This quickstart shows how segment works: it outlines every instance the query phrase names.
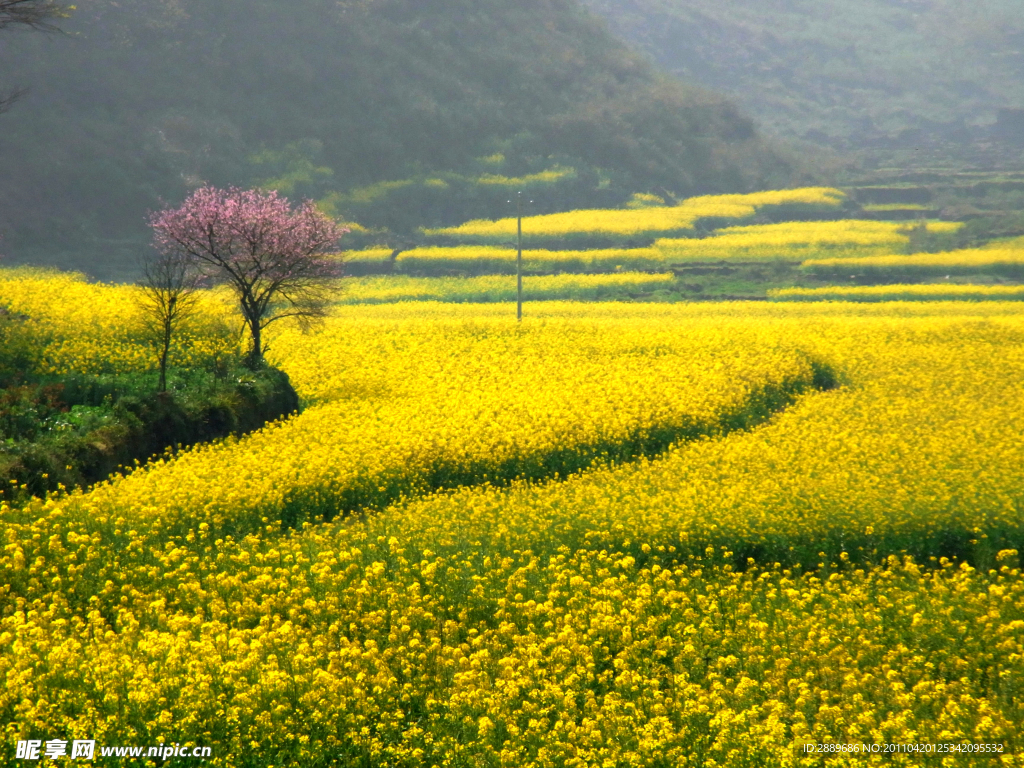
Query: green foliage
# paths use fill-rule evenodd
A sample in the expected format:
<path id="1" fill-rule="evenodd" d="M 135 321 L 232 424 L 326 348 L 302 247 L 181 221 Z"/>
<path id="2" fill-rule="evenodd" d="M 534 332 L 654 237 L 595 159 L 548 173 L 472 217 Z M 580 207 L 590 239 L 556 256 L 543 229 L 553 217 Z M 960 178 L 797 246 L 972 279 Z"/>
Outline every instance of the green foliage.
<path id="1" fill-rule="evenodd" d="M 325 195 L 334 175 L 333 170 L 326 166 L 318 165 L 316 161 L 323 151 L 323 143 L 315 139 L 308 139 L 297 142 L 289 143 L 280 151 L 264 149 L 250 156 L 249 163 L 254 167 L 254 173 L 267 173 L 266 177 L 257 179 L 255 186 L 268 190 L 275 190 L 285 196 L 303 198 L 318 198 Z"/>
<path id="2" fill-rule="evenodd" d="M 0 306 L 0 387 L 6 387 L 22 383 L 29 374 L 37 368 L 41 358 L 41 352 L 44 347 L 38 329 L 25 318 L 14 315 Z"/>
<path id="3" fill-rule="evenodd" d="M 907 234 L 909 240 L 906 252 L 910 254 L 917 253 L 936 253 L 977 247 L 1004 238 L 1018 237 L 1024 235 L 1024 213 L 997 213 L 968 220 L 960 229 L 952 232 L 938 232 L 928 229 L 924 222 L 909 226 L 901 232 Z"/>
<path id="4" fill-rule="evenodd" d="M 937 252 L 953 250 L 963 246 L 956 245 L 961 233 L 957 232 L 938 232 L 928 229 L 926 221 L 922 220 L 920 222 L 902 229 L 899 233 L 907 235 L 908 241 L 904 251 L 909 254 L 927 252 Z"/>
<path id="5" fill-rule="evenodd" d="M 919 150 L 923 136 L 939 137 L 961 151 L 975 123 L 991 121 L 999 107 L 1024 105 L 1024 79 L 1020 78 L 1024 21 L 1018 0 L 980 0 L 967 4 L 953 0 L 778 0 L 758 3 L 740 0 L 582 0 L 586 5 L 609 20 L 621 36 L 641 48 L 666 69 L 731 96 L 771 131 L 846 146 L 899 146 Z"/>
<path id="6" fill-rule="evenodd" d="M 766 262 L 762 264 L 723 265 L 711 267 L 694 267 L 678 266 L 673 270 L 676 277 L 676 289 L 684 300 L 696 301 L 765 300 L 770 290 L 797 286 L 806 287 L 818 287 L 825 284 L 811 274 L 805 273 L 794 264 L 783 262 Z"/>
<path id="7" fill-rule="evenodd" d="M 331 193 L 323 199 L 333 213 L 386 234 L 379 239 L 416 237 L 417 229 L 457 225 L 469 219 L 505 217 L 515 212 L 510 199 L 515 192 L 521 191 L 533 201 L 531 208 L 534 213 L 544 213 L 576 208 L 618 207 L 629 195 L 626 187 L 602 185 L 602 176 L 591 169 L 580 170 L 555 164 L 549 168 L 545 159 L 527 167 L 528 173 L 512 177 L 494 173 L 505 168 L 507 163 L 492 164 L 489 174 L 472 169 L 469 173 L 444 172 L 396 181 L 380 182 L 348 191 Z"/>
<path id="8" fill-rule="evenodd" d="M 487 303 L 516 301 L 517 285 L 514 276 L 489 275 L 482 277 L 413 277 L 391 276 L 349 280 L 338 304 L 378 304 L 411 301 L 433 301 L 457 303 Z M 523 301 L 613 301 L 656 300 L 668 295 L 675 289 L 675 281 L 670 274 L 648 274 L 636 272 L 623 272 L 608 276 L 595 275 L 575 276 L 570 275 L 542 276 L 528 275 L 523 282 Z"/>
<path id="9" fill-rule="evenodd" d="M 623 204 L 634 190 L 687 194 L 786 186 L 794 164 L 758 138 L 751 123 L 721 98 L 665 79 L 615 39 L 575 0 L 483 1 L 467 4 L 453 0 L 348 2 L 301 0 L 285 4 L 262 0 L 136 0 L 131 3 L 89 0 L 67 22 L 67 38 L 12 37 L 0 53 L 0 67 L 33 92 L 6 116 L 0 139 L 0 226 L 8 232 L 8 252 L 17 259 L 79 267 L 106 278 L 126 276 L 149 238 L 144 214 L 178 201 L 202 181 L 219 186 L 257 184 L 315 198 L 346 219 L 397 232 L 507 213 L 508 184 L 494 183 L 498 177 L 538 186 L 537 211 Z M 541 175 L 560 167 L 575 171 L 556 180 Z"/>
<path id="10" fill-rule="evenodd" d="M 634 193 L 626 205 L 627 208 L 634 209 L 664 206 L 666 203 L 662 197 L 648 193 Z"/>
<path id="11" fill-rule="evenodd" d="M 0 441 L 12 442 L 18 439 L 34 439 L 48 429 L 48 422 L 59 417 L 67 409 L 61 397 L 61 388 L 58 384 L 34 387 L 23 384 L 6 388 L 0 392 Z"/>
<path id="12" fill-rule="evenodd" d="M 284 372 L 269 367 L 255 372 L 236 364 L 228 370 L 176 372 L 169 377 L 168 392 L 155 394 L 155 374 L 108 375 L 90 376 L 77 374 L 46 379 L 0 390 L 0 476 L 4 481 L 0 498 L 9 500 L 92 484 L 121 469 L 173 449 L 234 434 L 249 432 L 298 409 L 299 401 Z"/>

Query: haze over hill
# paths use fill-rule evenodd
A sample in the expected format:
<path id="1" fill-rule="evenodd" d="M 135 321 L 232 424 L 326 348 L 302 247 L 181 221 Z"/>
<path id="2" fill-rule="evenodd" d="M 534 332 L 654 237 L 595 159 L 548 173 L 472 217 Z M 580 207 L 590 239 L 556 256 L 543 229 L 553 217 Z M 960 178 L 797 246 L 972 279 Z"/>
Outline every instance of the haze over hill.
<path id="1" fill-rule="evenodd" d="M 293 196 L 312 196 L 333 213 L 394 232 L 506 213 L 510 189 L 532 189 L 538 211 L 623 203 L 636 190 L 683 195 L 783 186 L 792 181 L 793 163 L 758 137 L 750 121 L 720 97 L 665 77 L 618 40 L 576 0 L 343 0 L 293 0 L 285 5 L 264 0 L 80 0 L 61 37 L 5 33 L 0 59 L 4 81 L 30 87 L 30 94 L 0 119 L 0 230 L 8 257 L 77 267 L 107 278 L 116 276 L 147 247 L 146 212 L 178 201 L 200 183 L 269 186 Z"/>
<path id="2" fill-rule="evenodd" d="M 805 138 L 842 148 L 918 146 L 922 140 L 943 140 L 956 146 L 993 137 L 1019 141 L 1024 149 L 1024 113 L 1006 110 L 1024 108 L 1024 17 L 1020 0 L 703 0 L 584 0 L 587 6 L 609 19 L 618 34 L 649 54 L 655 62 L 679 76 L 729 95 L 771 133 Z"/>

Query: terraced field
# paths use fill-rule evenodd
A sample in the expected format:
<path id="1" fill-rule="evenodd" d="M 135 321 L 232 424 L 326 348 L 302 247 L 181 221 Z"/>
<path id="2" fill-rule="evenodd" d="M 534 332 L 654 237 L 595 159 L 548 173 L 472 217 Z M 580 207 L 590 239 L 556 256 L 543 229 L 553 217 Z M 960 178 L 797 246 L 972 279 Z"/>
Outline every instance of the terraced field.
<path id="1" fill-rule="evenodd" d="M 875 764 L 881 755 L 807 752 L 807 744 L 936 744 L 886 757 L 894 765 L 993 764 L 962 745 L 999 745 L 998 764 L 1024 765 L 1018 725 L 1024 720 L 1024 585 L 1018 554 L 1024 544 L 1024 394 L 1024 311 L 1017 302 L 596 304 L 546 301 L 517 325 L 507 304 L 409 303 L 341 306 L 317 333 L 285 328 L 271 340 L 271 356 L 289 375 L 306 403 L 303 413 L 255 433 L 181 453 L 85 491 L 2 506 L 0 706 L 10 749 L 18 739 L 89 738 L 104 744 L 196 743 L 213 749 L 207 764 L 227 766 L 762 766 Z M 147 352 L 124 321 L 126 289 L 40 275 L 1 283 L 12 308 L 31 317 L 53 366 L 99 365 L 116 372 L 144 364 Z M 204 321 L 182 345 L 179 360 L 225 348 L 223 302 L 210 295 Z M 41 297 L 57 288 L 76 301 L 76 318 L 65 321 Z"/>

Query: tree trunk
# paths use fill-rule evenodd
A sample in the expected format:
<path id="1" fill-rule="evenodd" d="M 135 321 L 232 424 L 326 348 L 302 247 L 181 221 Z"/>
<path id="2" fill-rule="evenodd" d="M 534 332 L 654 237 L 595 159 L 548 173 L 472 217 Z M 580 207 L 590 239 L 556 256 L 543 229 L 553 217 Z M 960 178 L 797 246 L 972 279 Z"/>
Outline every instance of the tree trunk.
<path id="1" fill-rule="evenodd" d="M 259 318 L 250 318 L 249 323 L 251 338 L 251 348 L 246 362 L 248 367 L 254 370 L 260 367 L 262 360 L 262 344 L 260 323 Z"/>
<path id="2" fill-rule="evenodd" d="M 166 391 L 166 379 L 167 363 L 169 355 L 169 347 L 171 342 L 172 330 L 170 320 L 165 318 L 163 340 L 160 361 L 158 392 L 162 393 Z"/>

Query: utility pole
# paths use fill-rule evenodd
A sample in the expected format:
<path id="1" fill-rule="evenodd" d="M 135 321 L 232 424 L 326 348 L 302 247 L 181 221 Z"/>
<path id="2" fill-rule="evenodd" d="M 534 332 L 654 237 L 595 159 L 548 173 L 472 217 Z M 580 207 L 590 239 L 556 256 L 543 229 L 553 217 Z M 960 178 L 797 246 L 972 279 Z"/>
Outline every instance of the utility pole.
<path id="1" fill-rule="evenodd" d="M 521 322 L 522 318 L 522 192 L 517 192 L 517 259 L 516 263 L 517 281 L 517 322 Z M 533 203 L 532 199 L 527 203 Z"/>
<path id="2" fill-rule="evenodd" d="M 517 260 L 516 264 L 517 272 L 517 322 L 521 322 L 522 316 L 522 209 L 521 191 L 517 193 Z"/>

